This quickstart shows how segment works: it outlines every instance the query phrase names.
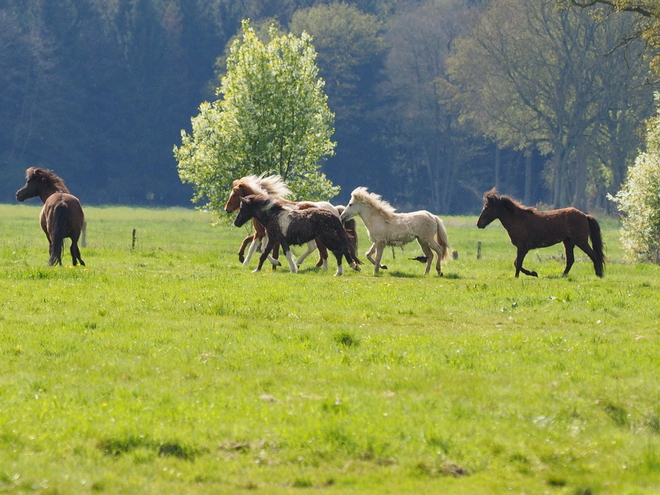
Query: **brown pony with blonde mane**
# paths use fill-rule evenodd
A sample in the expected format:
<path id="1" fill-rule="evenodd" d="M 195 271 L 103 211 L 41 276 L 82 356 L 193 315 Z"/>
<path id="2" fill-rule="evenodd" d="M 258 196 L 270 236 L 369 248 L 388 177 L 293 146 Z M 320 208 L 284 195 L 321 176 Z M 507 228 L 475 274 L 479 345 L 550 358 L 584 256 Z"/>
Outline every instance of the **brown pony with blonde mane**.
<path id="1" fill-rule="evenodd" d="M 522 265 L 526 254 L 533 249 L 547 247 L 563 242 L 565 249 L 566 265 L 563 275 L 568 274 L 574 262 L 574 246 L 580 247 L 592 260 L 597 276 L 603 277 L 605 259 L 601 234 L 599 224 L 593 216 L 586 214 L 575 208 L 566 208 L 547 211 L 538 211 L 534 208 L 524 206 L 517 201 L 507 196 L 497 194 L 497 190 L 493 189 L 484 194 L 484 205 L 477 222 L 477 227 L 482 229 L 498 218 L 509 235 L 511 242 L 517 249 L 517 256 L 514 264 L 516 269 L 515 276 L 518 277 L 520 272 L 535 277 L 539 276 L 536 272 L 524 269 Z M 590 237 L 592 246 L 587 242 Z"/>
<path id="2" fill-rule="evenodd" d="M 21 202 L 38 195 L 44 204 L 40 214 L 40 222 L 49 242 L 49 265 L 61 264 L 63 242 L 66 237 L 71 239 L 70 251 L 74 267 L 79 262 L 84 266 L 78 246 L 78 241 L 84 226 L 84 214 L 79 200 L 71 194 L 61 178 L 51 171 L 41 168 L 31 167 L 26 170 L 26 185 L 16 192 L 16 199 Z"/>

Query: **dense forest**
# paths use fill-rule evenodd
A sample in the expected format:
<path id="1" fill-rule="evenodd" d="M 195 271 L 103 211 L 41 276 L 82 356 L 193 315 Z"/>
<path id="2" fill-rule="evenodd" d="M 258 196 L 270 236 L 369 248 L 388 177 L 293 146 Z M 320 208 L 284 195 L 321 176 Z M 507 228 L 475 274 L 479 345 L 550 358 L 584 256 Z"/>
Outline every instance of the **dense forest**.
<path id="1" fill-rule="evenodd" d="M 635 30 L 636 14 L 564 7 L 542 0 L 359 0 L 340 2 L 305 0 L 0 0 L 0 201 L 12 203 L 28 166 L 44 166 L 61 175 L 84 204 L 191 205 L 192 189 L 180 181 L 173 152 L 202 101 L 215 99 L 229 43 L 239 32 L 242 20 L 247 18 L 265 34 L 272 23 L 284 32 L 312 34 L 330 108 L 335 114 L 336 154 L 323 163 L 324 174 L 343 189 L 334 202 L 346 203 L 353 188 L 362 184 L 402 209 L 425 208 L 443 214 L 475 213 L 480 207 L 482 193 L 493 186 L 530 204 L 573 205 L 583 208 L 612 208 L 605 195 L 616 192 L 642 143 L 645 119 L 654 113 L 654 89 L 643 42 L 630 36 Z"/>

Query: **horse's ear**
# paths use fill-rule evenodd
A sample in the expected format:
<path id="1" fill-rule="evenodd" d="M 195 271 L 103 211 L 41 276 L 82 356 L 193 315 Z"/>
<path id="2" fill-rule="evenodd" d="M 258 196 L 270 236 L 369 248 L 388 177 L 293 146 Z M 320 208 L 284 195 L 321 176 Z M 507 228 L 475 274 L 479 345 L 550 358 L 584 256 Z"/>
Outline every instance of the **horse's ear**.
<path id="1" fill-rule="evenodd" d="M 484 193 L 483 199 L 486 201 L 494 199 L 497 195 L 497 189 L 498 188 L 494 187 L 492 189 Z"/>

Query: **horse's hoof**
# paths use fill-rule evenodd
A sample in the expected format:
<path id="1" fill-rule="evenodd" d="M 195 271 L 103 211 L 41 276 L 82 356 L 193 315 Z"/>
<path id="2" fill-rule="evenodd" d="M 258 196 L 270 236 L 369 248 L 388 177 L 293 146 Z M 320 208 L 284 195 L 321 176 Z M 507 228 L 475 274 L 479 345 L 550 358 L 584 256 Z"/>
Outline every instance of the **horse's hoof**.
<path id="1" fill-rule="evenodd" d="M 539 278 L 538 277 L 538 276 L 537 272 L 533 271 L 530 274 L 531 276 Z"/>
<path id="2" fill-rule="evenodd" d="M 386 270 L 389 268 L 385 265 L 380 265 L 380 268 Z"/>
<path id="3" fill-rule="evenodd" d="M 238 253 L 240 254 L 238 254 L 239 262 L 242 263 L 243 263 L 245 259 L 243 254 Z"/>

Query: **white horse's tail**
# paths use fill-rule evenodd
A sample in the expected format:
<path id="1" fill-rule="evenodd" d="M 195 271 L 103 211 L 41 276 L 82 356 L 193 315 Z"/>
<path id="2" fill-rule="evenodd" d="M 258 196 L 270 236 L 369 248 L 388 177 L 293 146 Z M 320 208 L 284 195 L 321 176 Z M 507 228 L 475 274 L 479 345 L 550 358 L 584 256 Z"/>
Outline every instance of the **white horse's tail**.
<path id="1" fill-rule="evenodd" d="M 438 217 L 434 215 L 436 221 L 437 229 L 436 236 L 436 240 L 442 248 L 442 255 L 440 258 L 443 262 L 447 260 L 449 256 L 450 247 L 448 243 L 448 239 L 445 227 L 443 221 Z"/>

